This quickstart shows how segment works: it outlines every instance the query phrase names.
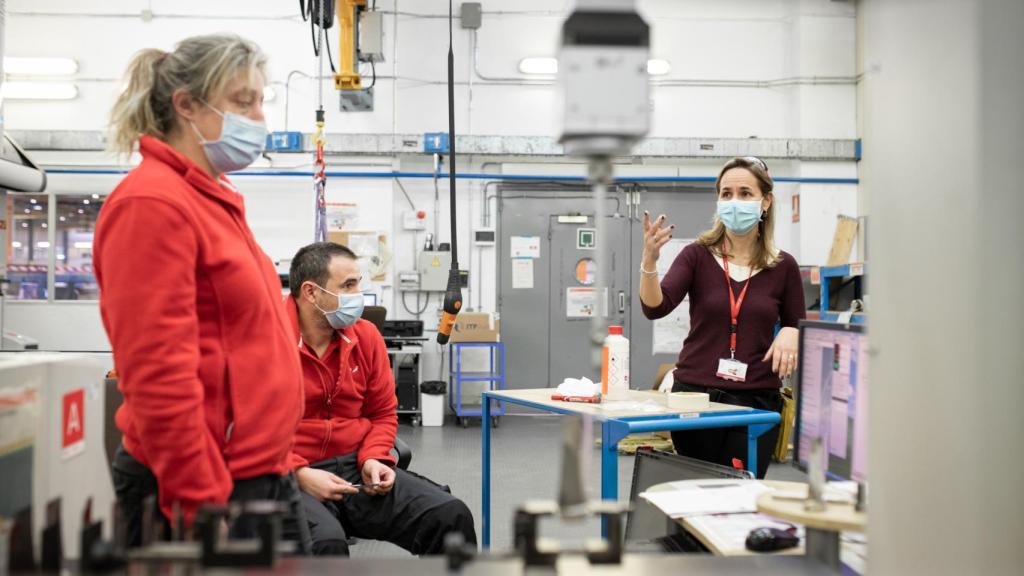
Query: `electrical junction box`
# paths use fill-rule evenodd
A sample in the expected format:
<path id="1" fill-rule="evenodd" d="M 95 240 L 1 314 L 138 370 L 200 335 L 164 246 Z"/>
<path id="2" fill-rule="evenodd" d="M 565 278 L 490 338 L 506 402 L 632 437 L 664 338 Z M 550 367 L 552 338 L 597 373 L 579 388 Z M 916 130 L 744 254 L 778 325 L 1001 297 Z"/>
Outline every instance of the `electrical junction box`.
<path id="1" fill-rule="evenodd" d="M 451 265 L 451 252 L 431 251 L 424 251 L 419 254 L 417 270 L 420 276 L 420 290 L 425 291 L 445 291 L 447 287 L 448 276 Z"/>
<path id="2" fill-rule="evenodd" d="M 397 273 L 398 283 L 398 289 L 405 291 L 414 291 L 419 290 L 420 284 L 420 276 L 418 271 L 401 271 Z"/>
<path id="3" fill-rule="evenodd" d="M 474 241 L 476 246 L 494 246 L 496 239 L 496 232 L 494 228 L 479 228 L 474 231 Z"/>
<path id="4" fill-rule="evenodd" d="M 429 132 L 424 133 L 423 148 L 423 153 L 436 154 L 448 153 L 449 149 L 449 134 L 446 132 Z"/>
<path id="5" fill-rule="evenodd" d="M 302 148 L 302 133 L 298 131 L 276 131 L 268 134 L 265 145 L 267 151 L 282 152 L 299 152 Z"/>
<path id="6" fill-rule="evenodd" d="M 363 62 L 370 62 L 379 63 L 384 61 L 384 30 L 382 13 L 377 11 L 365 11 L 360 14 L 359 27 L 359 60 Z"/>
<path id="7" fill-rule="evenodd" d="M 425 215 L 421 217 L 422 212 L 406 211 L 403 214 L 403 229 L 409 231 L 421 231 L 426 229 Z"/>
<path id="8" fill-rule="evenodd" d="M 482 22 L 482 6 L 480 2 L 463 2 L 460 7 L 460 24 L 463 29 L 480 29 Z"/>

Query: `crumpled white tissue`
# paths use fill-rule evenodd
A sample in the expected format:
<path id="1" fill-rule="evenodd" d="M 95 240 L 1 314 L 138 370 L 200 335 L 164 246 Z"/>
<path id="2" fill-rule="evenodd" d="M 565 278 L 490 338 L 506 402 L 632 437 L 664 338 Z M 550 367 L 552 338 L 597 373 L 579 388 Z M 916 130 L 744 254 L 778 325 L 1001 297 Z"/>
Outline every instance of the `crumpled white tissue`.
<path id="1" fill-rule="evenodd" d="M 597 395 L 600 391 L 600 386 L 584 376 L 582 379 L 566 378 L 557 388 L 557 393 L 566 396 L 574 396 L 589 397 Z"/>

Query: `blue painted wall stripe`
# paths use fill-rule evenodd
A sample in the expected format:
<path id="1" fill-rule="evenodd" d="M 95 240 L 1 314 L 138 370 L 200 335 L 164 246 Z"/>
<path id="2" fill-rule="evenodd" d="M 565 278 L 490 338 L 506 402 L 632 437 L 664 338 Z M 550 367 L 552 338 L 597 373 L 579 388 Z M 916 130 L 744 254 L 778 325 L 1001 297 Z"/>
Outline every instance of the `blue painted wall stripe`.
<path id="1" fill-rule="evenodd" d="M 469 173 L 457 173 L 456 179 L 549 182 L 586 182 L 587 178 L 583 176 Z M 328 178 L 413 178 L 431 179 L 435 176 L 433 172 L 381 172 L 359 171 L 327 171 Z M 648 176 L 644 177 L 616 177 L 615 182 L 625 183 L 640 182 L 669 183 L 713 183 L 717 179 L 712 176 Z M 231 173 L 231 177 L 313 177 L 313 171 L 272 171 L 247 170 Z M 832 184 L 859 184 L 859 178 L 849 178 L 777 177 L 774 182 Z M 94 175 L 109 175 L 126 174 L 128 169 L 101 169 L 55 168 L 45 170 L 51 174 Z M 443 173 L 437 176 L 441 179 L 448 179 L 448 173 Z"/>

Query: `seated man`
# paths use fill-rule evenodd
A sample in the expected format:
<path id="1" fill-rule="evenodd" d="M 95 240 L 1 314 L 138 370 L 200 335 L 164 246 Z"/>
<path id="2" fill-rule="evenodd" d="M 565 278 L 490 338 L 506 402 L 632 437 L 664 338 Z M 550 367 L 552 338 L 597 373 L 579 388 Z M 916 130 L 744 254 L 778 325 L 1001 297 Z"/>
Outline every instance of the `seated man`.
<path id="1" fill-rule="evenodd" d="M 348 554 L 347 536 L 389 541 L 417 555 L 442 554 L 445 534 L 454 531 L 461 532 L 468 543 L 477 543 L 472 515 L 465 504 L 425 478 L 394 468 L 395 460 L 390 454 L 397 430 L 397 401 L 390 363 L 383 338 L 373 323 L 360 319 L 363 307 L 360 269 L 354 253 L 342 245 L 322 241 L 299 249 L 291 264 L 289 281 L 291 296 L 286 304 L 300 352 L 305 392 L 305 410 L 297 432 L 291 462 L 296 471 L 311 532 L 314 554 Z"/>

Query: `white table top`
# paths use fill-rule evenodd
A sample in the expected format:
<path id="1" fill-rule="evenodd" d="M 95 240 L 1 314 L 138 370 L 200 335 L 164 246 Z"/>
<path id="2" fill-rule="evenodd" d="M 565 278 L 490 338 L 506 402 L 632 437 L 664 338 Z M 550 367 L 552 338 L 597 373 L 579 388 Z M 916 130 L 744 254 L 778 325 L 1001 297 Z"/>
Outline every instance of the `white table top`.
<path id="1" fill-rule="evenodd" d="M 680 410 L 668 407 L 666 394 L 654 391 L 630 390 L 624 400 L 604 400 L 599 404 L 572 402 L 550 399 L 557 392 L 553 387 L 540 389 L 504 390 L 485 391 L 486 395 L 496 400 L 523 401 L 564 412 L 592 416 L 599 419 L 607 419 L 650 416 L 652 417 L 689 414 L 695 415 L 720 412 L 747 411 L 753 410 L 748 407 L 711 402 L 708 409 L 697 412 Z"/>
<path id="2" fill-rule="evenodd" d="M 770 524 L 770 521 L 758 521 L 764 518 L 757 513 L 742 513 L 738 514 L 689 516 L 673 520 L 685 528 L 706 546 L 715 555 L 726 556 L 762 555 L 766 553 L 753 552 L 745 548 L 745 534 L 734 534 L 736 526 L 748 531 L 750 526 Z M 761 480 L 760 482 L 777 490 L 790 491 L 806 488 L 805 484 L 794 482 Z M 804 555 L 803 540 L 800 545 L 794 548 L 770 553 L 777 555 Z M 650 487 L 648 491 L 654 492 L 665 491 L 674 489 L 672 482 Z M 690 482 L 705 483 L 705 480 L 696 480 Z"/>

